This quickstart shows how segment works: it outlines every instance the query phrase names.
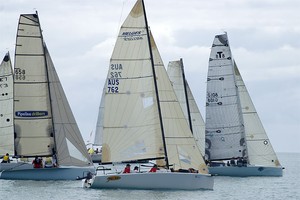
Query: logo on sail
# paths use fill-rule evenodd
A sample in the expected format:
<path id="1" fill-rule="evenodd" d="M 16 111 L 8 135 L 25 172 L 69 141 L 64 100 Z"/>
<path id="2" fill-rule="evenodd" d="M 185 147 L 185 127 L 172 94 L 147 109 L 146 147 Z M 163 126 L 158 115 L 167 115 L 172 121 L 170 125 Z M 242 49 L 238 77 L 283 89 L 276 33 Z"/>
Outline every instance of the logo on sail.
<path id="1" fill-rule="evenodd" d="M 127 31 L 122 33 L 122 37 L 123 37 L 125 41 L 140 40 L 144 39 L 143 38 L 142 35 L 142 31 Z"/>
<path id="2" fill-rule="evenodd" d="M 16 114 L 15 115 L 18 117 L 41 117 L 46 116 L 48 115 L 48 111 L 18 111 L 14 113 Z"/>

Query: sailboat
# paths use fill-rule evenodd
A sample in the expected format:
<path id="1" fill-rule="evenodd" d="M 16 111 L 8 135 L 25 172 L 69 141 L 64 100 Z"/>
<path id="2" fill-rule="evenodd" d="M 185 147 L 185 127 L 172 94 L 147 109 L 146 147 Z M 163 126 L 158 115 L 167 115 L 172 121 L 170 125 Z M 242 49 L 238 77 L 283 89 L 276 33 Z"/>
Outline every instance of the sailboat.
<path id="1" fill-rule="evenodd" d="M 105 169 L 97 172 L 97 176 L 84 180 L 84 187 L 97 188 L 155 189 L 180 189 L 184 190 L 213 189 L 213 178 L 210 174 L 193 137 L 172 87 L 165 68 L 147 23 L 143 0 L 138 0 L 121 27 L 110 62 L 108 76 L 106 81 L 104 115 L 104 122 L 102 156 L 102 164 L 148 161 L 155 161 L 160 168 L 156 173 L 106 173 Z M 174 172 L 192 168 L 199 171 L 199 173 L 192 173 Z"/>
<path id="2" fill-rule="evenodd" d="M 170 61 L 168 65 L 167 72 L 175 92 L 179 102 L 183 111 L 188 124 L 189 124 L 191 130 L 202 155 L 205 155 L 205 124 L 198 107 L 187 80 L 186 81 L 185 75 L 183 61 L 182 59 L 174 61 Z"/>
<path id="3" fill-rule="evenodd" d="M 209 171 L 211 174 L 231 176 L 282 176 L 282 168 L 264 129 L 261 121 L 258 115 L 235 62 L 232 56 L 228 40 L 227 33 L 216 35 L 214 39 L 209 60 L 207 83 L 206 122 L 206 137 L 205 142 L 206 148 L 206 152 L 205 156 L 210 163 Z"/>
<path id="4" fill-rule="evenodd" d="M 33 14 L 21 14 L 19 20 L 16 42 L 14 76 L 14 132 L 10 132 L 13 136 L 14 150 L 14 156 L 23 159 L 43 158 L 51 161 L 54 165 L 49 168 L 33 168 L 32 163 L 26 163 L 25 166 L 31 166 L 30 169 L 16 166 L 10 169 L 2 170 L 0 178 L 3 179 L 42 180 L 76 180 L 78 176 L 82 176 L 89 172 L 94 173 L 95 170 L 88 154 L 82 137 L 66 97 L 43 38 L 39 20 L 38 13 Z"/>

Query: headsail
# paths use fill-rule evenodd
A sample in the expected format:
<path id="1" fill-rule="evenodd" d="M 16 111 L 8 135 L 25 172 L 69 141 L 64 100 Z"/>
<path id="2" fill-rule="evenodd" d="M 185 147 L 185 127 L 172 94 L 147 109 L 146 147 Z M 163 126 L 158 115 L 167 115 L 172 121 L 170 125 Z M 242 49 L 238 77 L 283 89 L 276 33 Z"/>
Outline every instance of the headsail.
<path id="1" fill-rule="evenodd" d="M 3 59 L 0 66 L 0 102 L 0 155 L 5 155 L 3 154 L 9 153 L 10 155 L 14 155 L 14 141 L 13 114 L 13 77 L 12 66 L 10 56 L 8 52 Z"/>
<path id="2" fill-rule="evenodd" d="M 156 45 L 153 38 L 152 34 L 150 33 L 152 51 L 156 75 L 157 76 L 158 90 L 162 115 L 162 119 L 164 127 L 164 133 L 165 137 L 168 156 L 169 164 L 172 165 L 173 163 L 175 169 L 183 168 L 184 169 L 192 168 L 197 169 L 201 171 L 201 173 L 208 173 L 208 171 L 198 147 L 193 136 L 175 93 L 172 86 L 166 70 L 164 66 Z"/>
<path id="3" fill-rule="evenodd" d="M 169 61 L 168 68 L 167 72 L 178 100 L 185 115 L 186 120 L 191 127 L 192 132 L 198 146 L 203 156 L 205 153 L 205 124 L 193 95 L 189 86 L 188 82 L 184 76 L 184 71 L 182 59 L 177 61 Z"/>
<path id="4" fill-rule="evenodd" d="M 219 35 L 216 35 L 214 39 L 209 60 L 208 76 L 207 81 L 206 120 L 206 155 L 209 160 L 218 160 L 235 158 L 240 157 L 247 157 L 247 154 L 245 142 L 245 132 L 243 119 L 239 101 L 239 97 L 235 79 L 232 56 L 228 42 L 227 33 Z"/>
<path id="5" fill-rule="evenodd" d="M 15 138 L 16 154 L 19 156 L 31 157 L 38 156 L 49 156 L 56 155 L 58 164 L 68 166 L 85 166 L 90 165 L 91 161 L 86 149 L 81 135 L 63 90 L 46 46 L 43 40 L 39 20 L 37 14 L 24 14 L 20 16 L 17 36 L 15 60 L 15 128 L 16 140 Z"/>
<path id="6" fill-rule="evenodd" d="M 249 164 L 261 165 L 266 166 L 281 166 L 266 133 L 259 117 L 257 113 L 254 105 L 248 92 L 241 75 L 239 71 L 235 62 L 234 63 L 234 67 L 236 80 L 241 104 L 244 122 L 245 128 L 247 149 L 248 151 L 248 156 Z"/>
<path id="7" fill-rule="evenodd" d="M 58 163 L 65 166 L 86 166 L 92 164 L 90 157 L 88 153 L 81 134 L 67 99 L 52 61 L 50 55 L 46 46 L 44 48 L 46 57 L 48 74 L 49 80 L 49 85 L 51 100 L 51 104 L 53 116 L 53 120 L 55 140 L 56 148 Z"/>

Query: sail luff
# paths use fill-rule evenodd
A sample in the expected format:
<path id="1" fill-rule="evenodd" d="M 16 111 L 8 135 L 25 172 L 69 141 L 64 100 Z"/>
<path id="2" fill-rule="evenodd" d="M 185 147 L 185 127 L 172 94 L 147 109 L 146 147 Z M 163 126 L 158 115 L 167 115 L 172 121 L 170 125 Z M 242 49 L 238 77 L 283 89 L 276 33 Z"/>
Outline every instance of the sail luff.
<path id="1" fill-rule="evenodd" d="M 169 168 L 169 163 L 167 150 L 165 137 L 163 121 L 161 111 L 159 94 L 158 90 L 155 67 L 153 58 L 152 47 L 151 43 L 149 27 L 148 25 L 146 13 L 144 2 L 144 0 L 142 0 L 143 9 L 145 21 L 145 25 L 146 27 L 148 44 L 149 48 L 151 64 L 152 68 L 154 84 L 156 96 L 157 104 L 159 119 L 161 130 L 163 144 L 165 157 L 166 167 Z"/>
<path id="2" fill-rule="evenodd" d="M 10 56 L 8 51 L 4 57 L 0 65 L 0 87 L 1 91 L 0 96 L 0 148 L 0 155 L 3 155 L 7 153 L 11 155 L 14 155 L 14 138 L 13 115 L 13 77 L 12 66 Z"/>

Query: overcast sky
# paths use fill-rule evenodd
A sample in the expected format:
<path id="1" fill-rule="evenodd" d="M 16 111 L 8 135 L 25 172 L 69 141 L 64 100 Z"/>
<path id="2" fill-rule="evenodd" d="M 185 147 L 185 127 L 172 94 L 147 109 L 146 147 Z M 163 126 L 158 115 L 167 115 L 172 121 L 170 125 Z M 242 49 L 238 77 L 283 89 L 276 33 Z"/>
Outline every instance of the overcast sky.
<path id="1" fill-rule="evenodd" d="M 233 56 L 239 68 L 254 103 L 274 148 L 278 152 L 300 152 L 300 15 L 300 0 L 216 0 L 212 1 L 202 0 L 145 0 L 148 22 L 165 65 L 171 60 L 183 59 L 186 75 L 203 117 L 205 118 L 205 106 L 206 80 L 210 48 L 215 34 L 227 31 Z M 17 25 L 20 14 L 31 13 L 38 11 L 44 38 L 78 124 L 85 141 L 89 139 L 90 132 L 95 131 L 96 123 L 103 85 L 106 77 L 110 58 L 120 26 L 128 14 L 136 0 L 8 0 L 0 0 L 0 54 L 1 60 L 8 50 L 13 58 Z"/>

